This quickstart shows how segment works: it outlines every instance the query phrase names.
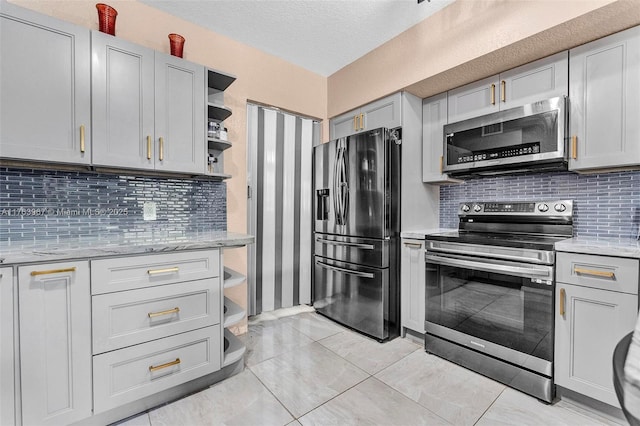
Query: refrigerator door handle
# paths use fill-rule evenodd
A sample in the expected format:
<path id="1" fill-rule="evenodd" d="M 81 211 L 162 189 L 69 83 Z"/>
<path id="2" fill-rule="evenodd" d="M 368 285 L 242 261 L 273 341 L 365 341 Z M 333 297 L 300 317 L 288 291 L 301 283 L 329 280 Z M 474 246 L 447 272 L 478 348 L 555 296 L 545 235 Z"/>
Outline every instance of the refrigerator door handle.
<path id="1" fill-rule="evenodd" d="M 342 148 L 338 146 L 336 157 L 333 180 L 333 200 L 335 216 L 335 221 L 337 225 L 343 225 L 341 218 L 342 217 L 340 200 L 339 191 L 340 184 L 339 179 L 339 172 L 341 152 Z"/>
<path id="2" fill-rule="evenodd" d="M 344 268 L 333 266 L 316 260 L 316 264 L 326 269 L 332 270 L 352 275 L 369 279 L 372 279 L 376 276 L 372 273 L 369 273 L 354 271 Z"/>
<path id="3" fill-rule="evenodd" d="M 345 242 L 330 240 L 318 237 L 316 241 L 321 243 L 340 246 L 347 246 L 351 247 L 364 249 L 371 250 L 375 249 L 375 246 L 371 244 L 353 243 L 349 242 Z"/>

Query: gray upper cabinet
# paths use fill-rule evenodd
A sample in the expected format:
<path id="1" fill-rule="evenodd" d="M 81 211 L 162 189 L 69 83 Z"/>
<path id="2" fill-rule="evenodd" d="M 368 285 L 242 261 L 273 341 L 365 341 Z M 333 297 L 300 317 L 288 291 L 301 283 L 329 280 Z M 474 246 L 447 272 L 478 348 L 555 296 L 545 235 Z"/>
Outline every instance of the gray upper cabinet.
<path id="1" fill-rule="evenodd" d="M 571 102 L 570 113 L 571 157 L 569 163 L 569 170 L 603 169 L 616 167 L 635 166 L 640 165 L 640 126 L 638 118 L 640 114 L 640 26 L 595 41 L 570 50 L 570 96 Z"/>
<path id="2" fill-rule="evenodd" d="M 447 122 L 447 93 L 443 93 L 423 100 L 423 105 L 422 109 L 423 113 L 422 119 L 423 125 L 423 182 L 431 183 L 448 182 L 457 182 L 442 172 L 444 141 L 443 127 Z"/>
<path id="3" fill-rule="evenodd" d="M 92 68 L 94 149 L 93 160 L 94 165 L 158 170 L 197 174 L 205 173 L 205 67 L 143 47 L 109 35 L 94 31 L 92 35 L 92 47 L 93 57 Z"/>
<path id="4" fill-rule="evenodd" d="M 330 120 L 330 139 L 336 139 L 364 131 L 381 127 L 392 128 L 398 127 L 402 125 L 402 93 L 399 92 L 378 100 L 359 108 L 336 117 Z"/>
<path id="5" fill-rule="evenodd" d="M 93 161 L 95 165 L 144 169 L 155 169 L 156 150 L 154 123 L 154 80 L 155 56 L 152 50 L 94 30 L 91 34 L 92 48 L 92 75 Z"/>
<path id="6" fill-rule="evenodd" d="M 451 123 L 506 109 L 512 108 L 541 100 L 568 95 L 568 59 L 566 51 L 521 66 L 483 80 L 466 85 L 448 92 L 448 122 Z"/>
<path id="7" fill-rule="evenodd" d="M 3 2 L 0 14 L 0 137 L 0 157 L 27 160 L 88 164 L 91 160 L 90 52 L 89 30 Z"/>
<path id="8" fill-rule="evenodd" d="M 205 142 L 205 105 L 206 101 L 205 70 L 203 66 L 169 55 L 155 52 L 155 135 L 158 148 L 156 158 L 156 169 L 160 170 L 200 174 L 204 174 L 206 165 L 205 156 L 206 149 Z"/>

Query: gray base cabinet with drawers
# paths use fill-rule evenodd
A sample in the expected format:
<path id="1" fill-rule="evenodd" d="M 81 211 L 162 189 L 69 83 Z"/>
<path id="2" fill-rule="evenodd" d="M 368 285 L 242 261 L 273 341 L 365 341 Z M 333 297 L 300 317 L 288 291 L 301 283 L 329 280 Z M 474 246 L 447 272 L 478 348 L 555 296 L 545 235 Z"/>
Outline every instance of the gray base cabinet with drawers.
<path id="1" fill-rule="evenodd" d="M 633 331 L 638 315 L 638 292 L 639 260 L 635 259 L 568 253 L 557 253 L 556 315 L 555 332 L 555 383 L 560 386 L 597 400 L 619 408 L 614 388 L 612 363 L 614 347 L 627 334 Z"/>
<path id="2" fill-rule="evenodd" d="M 201 389 L 242 371 L 245 345 L 226 328 L 236 324 L 245 317 L 244 309 L 223 295 L 224 288 L 241 284 L 246 278 L 240 274 L 223 268 L 221 249 L 212 249 L 82 260 L 0 268 L 0 304 L 2 319 L 0 333 L 1 385 L 0 424 L 51 425 L 68 424 L 108 424 Z"/>

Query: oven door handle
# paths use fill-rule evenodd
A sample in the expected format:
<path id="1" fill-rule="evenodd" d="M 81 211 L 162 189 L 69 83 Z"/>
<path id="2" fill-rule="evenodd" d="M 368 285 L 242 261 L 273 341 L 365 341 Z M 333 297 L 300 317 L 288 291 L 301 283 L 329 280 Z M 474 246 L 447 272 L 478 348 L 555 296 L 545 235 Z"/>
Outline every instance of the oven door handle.
<path id="1" fill-rule="evenodd" d="M 426 261 L 442 265 L 472 269 L 488 272 L 495 272 L 529 278 L 541 278 L 552 279 L 552 273 L 550 268 L 534 268 L 505 265 L 492 263 L 488 261 L 477 261 L 439 256 L 428 254 L 425 257 Z"/>
<path id="2" fill-rule="evenodd" d="M 325 244 L 340 246 L 345 246 L 364 249 L 371 250 L 372 250 L 376 247 L 375 246 L 371 244 L 367 244 L 347 242 L 338 241 L 330 240 L 322 238 L 316 238 L 316 241 Z"/>
<path id="3" fill-rule="evenodd" d="M 376 276 L 372 273 L 368 273 L 355 271 L 348 269 L 330 265 L 319 261 L 315 261 L 318 265 L 326 269 L 333 270 L 339 272 L 348 274 L 368 279 L 372 279 Z"/>

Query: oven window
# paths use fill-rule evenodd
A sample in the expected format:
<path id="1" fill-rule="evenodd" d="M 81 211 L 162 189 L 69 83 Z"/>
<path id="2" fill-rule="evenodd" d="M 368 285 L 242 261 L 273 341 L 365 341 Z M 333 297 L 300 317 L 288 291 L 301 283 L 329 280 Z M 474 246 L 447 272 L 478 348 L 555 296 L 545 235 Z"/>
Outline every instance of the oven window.
<path id="1" fill-rule="evenodd" d="M 551 361 L 553 353 L 552 339 L 553 321 L 553 286 L 533 283 L 531 279 L 491 272 L 476 271 L 460 267 L 453 267 L 427 263 L 426 268 L 426 321 L 527 354 L 546 360 Z"/>

